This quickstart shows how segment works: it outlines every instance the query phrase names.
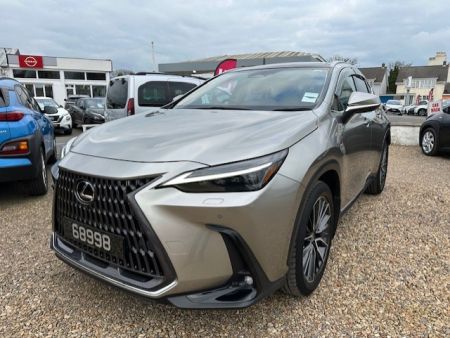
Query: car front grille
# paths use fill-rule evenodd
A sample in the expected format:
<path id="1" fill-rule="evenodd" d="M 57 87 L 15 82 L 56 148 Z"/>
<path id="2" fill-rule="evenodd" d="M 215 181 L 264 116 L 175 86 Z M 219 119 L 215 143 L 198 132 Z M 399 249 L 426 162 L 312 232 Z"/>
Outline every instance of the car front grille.
<path id="1" fill-rule="evenodd" d="M 63 239 L 76 248 L 102 261 L 138 274 L 154 277 L 163 277 L 163 270 L 154 249 L 153 245 L 145 228 L 147 225 L 140 223 L 127 199 L 127 195 L 139 189 L 154 180 L 156 176 L 121 180 L 89 176 L 60 169 L 55 189 L 56 198 L 55 211 L 55 230 Z M 122 236 L 124 241 L 123 255 L 122 259 L 88 246 L 84 243 L 65 236 L 63 223 L 66 219 L 93 227 L 104 232 Z M 88 205 L 79 202 L 75 195 L 76 185 L 83 179 L 94 185 L 95 193 L 94 201 Z"/>

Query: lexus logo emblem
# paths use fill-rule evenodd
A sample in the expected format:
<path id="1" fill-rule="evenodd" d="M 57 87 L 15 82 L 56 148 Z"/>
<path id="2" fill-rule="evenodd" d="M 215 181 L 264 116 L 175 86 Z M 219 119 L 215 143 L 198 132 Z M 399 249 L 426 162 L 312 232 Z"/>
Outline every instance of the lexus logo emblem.
<path id="1" fill-rule="evenodd" d="M 76 184 L 75 195 L 78 201 L 84 204 L 89 204 L 93 202 L 95 197 L 95 189 L 93 185 L 89 182 L 85 180 L 81 180 Z"/>
<path id="2" fill-rule="evenodd" d="M 38 61 L 33 56 L 29 56 L 25 58 L 23 62 L 29 67 L 35 67 L 37 65 Z"/>

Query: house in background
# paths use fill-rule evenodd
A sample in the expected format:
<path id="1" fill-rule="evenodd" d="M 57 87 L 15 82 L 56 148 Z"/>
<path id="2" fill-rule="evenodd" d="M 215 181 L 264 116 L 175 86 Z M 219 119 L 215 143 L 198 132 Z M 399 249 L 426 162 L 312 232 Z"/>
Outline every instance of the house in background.
<path id="1" fill-rule="evenodd" d="M 433 89 L 433 98 L 436 100 L 442 99 L 445 87 L 448 81 L 448 77 L 449 67 L 445 63 L 444 65 L 428 66 L 419 66 L 401 67 L 396 81 L 396 95 L 404 95 L 405 99 L 405 104 L 410 104 L 420 100 L 428 99 L 431 90 Z M 408 87 L 408 78 L 412 77 L 409 89 Z"/>
<path id="2" fill-rule="evenodd" d="M 387 91 L 388 81 L 388 72 L 387 68 L 384 63 L 381 67 L 359 68 L 360 72 L 361 71 L 371 87 L 372 87 L 374 94 L 379 96 L 381 95 L 385 95 Z"/>

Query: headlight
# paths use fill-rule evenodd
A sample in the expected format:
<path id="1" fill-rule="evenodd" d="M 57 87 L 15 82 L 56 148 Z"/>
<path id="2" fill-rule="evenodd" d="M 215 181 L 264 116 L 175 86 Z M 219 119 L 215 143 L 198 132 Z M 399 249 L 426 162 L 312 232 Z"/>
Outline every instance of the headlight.
<path id="1" fill-rule="evenodd" d="M 70 119 L 71 121 L 71 116 L 69 115 L 68 114 L 65 118 L 65 120 L 69 121 Z"/>
<path id="2" fill-rule="evenodd" d="M 231 163 L 212 167 L 203 168 L 182 174 L 163 184 L 159 187 L 174 187 L 182 191 L 195 193 L 196 192 L 234 192 L 255 191 L 263 188 L 274 176 L 277 173 L 288 153 L 288 149 L 262 157 L 244 161 Z"/>
<path id="3" fill-rule="evenodd" d="M 69 153 L 71 148 L 72 148 L 73 144 L 77 138 L 78 137 L 73 137 L 75 138 L 71 138 L 62 149 L 61 154 L 61 159 L 62 159 Z"/>

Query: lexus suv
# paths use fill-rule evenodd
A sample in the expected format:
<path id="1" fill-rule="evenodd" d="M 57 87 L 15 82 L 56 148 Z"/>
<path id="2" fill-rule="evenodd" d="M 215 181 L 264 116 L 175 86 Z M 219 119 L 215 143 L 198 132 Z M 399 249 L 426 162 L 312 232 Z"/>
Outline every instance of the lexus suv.
<path id="1" fill-rule="evenodd" d="M 220 308 L 249 306 L 280 288 L 295 296 L 308 295 L 316 289 L 323 275 L 339 217 L 362 192 L 379 195 L 383 190 L 387 173 L 390 126 L 377 96 L 371 95 L 371 89 L 358 69 L 345 63 L 292 63 L 269 65 L 228 71 L 206 82 L 186 95 L 157 110 L 108 123 L 93 129 L 70 141 L 63 149 L 61 161 L 51 169 L 55 187 L 53 232 L 51 236 L 51 247 L 59 258 L 73 267 L 118 287 L 149 298 L 162 300 L 184 308 Z"/>

